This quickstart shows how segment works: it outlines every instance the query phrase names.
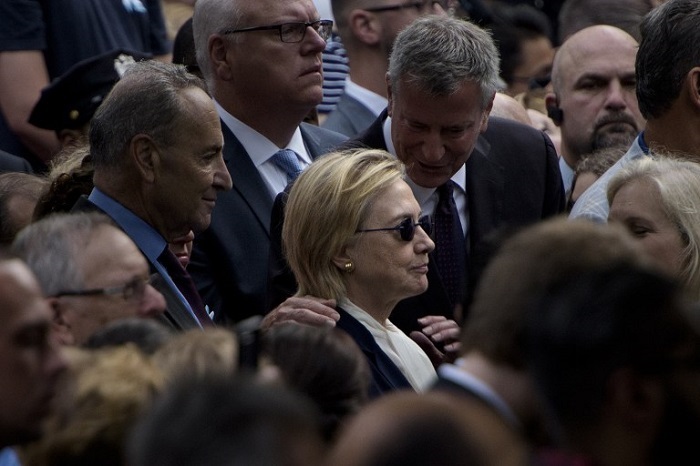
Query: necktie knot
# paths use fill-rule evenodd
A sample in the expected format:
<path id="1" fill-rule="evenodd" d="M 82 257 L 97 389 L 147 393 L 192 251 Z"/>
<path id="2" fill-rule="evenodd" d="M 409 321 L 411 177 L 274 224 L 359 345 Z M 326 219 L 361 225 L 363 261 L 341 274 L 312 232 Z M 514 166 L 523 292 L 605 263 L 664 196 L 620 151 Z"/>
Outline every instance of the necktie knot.
<path id="1" fill-rule="evenodd" d="M 294 151 L 290 149 L 281 149 L 273 155 L 272 159 L 273 163 L 286 173 L 288 183 L 289 182 L 294 181 L 303 169 L 299 161 L 298 154 Z"/>
<path id="2" fill-rule="evenodd" d="M 454 199 L 453 195 L 454 189 L 454 183 L 452 180 L 448 180 L 447 182 L 437 188 L 438 198 L 437 210 L 438 210 L 447 215 L 451 215 L 453 211 Z"/>

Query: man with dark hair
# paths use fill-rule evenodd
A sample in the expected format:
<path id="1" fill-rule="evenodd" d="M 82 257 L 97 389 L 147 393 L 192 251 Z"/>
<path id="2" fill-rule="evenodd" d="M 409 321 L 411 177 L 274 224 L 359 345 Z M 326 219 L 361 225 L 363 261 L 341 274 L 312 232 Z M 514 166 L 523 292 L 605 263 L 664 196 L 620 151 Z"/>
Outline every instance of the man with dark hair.
<path id="1" fill-rule="evenodd" d="M 609 207 L 606 193 L 609 180 L 625 165 L 658 149 L 667 151 L 680 152 L 700 157 L 700 94 L 700 50 L 697 46 L 700 40 L 700 2 L 693 0 L 670 0 L 655 9 L 645 17 L 641 25 L 641 40 L 636 58 L 636 89 L 639 108 L 643 117 L 647 120 L 645 130 L 638 135 L 626 154 L 585 192 L 578 199 L 571 212 L 571 218 L 583 217 L 601 223 L 607 222 Z"/>
<path id="2" fill-rule="evenodd" d="M 90 130 L 90 144 L 94 167 L 94 188 L 88 198 L 79 200 L 73 210 L 101 210 L 113 219 L 136 244 L 148 261 L 152 270 L 164 279 L 159 288 L 168 300 L 166 315 L 177 329 L 211 325 L 211 319 L 189 276 L 167 247 L 168 243 L 193 231 L 199 233 L 208 227 L 218 194 L 231 188 L 231 179 L 222 159 L 223 140 L 219 120 L 213 103 L 202 80 L 186 71 L 184 66 L 148 61 L 131 65 L 94 115 Z"/>
<path id="3" fill-rule="evenodd" d="M 651 464 L 697 464 L 700 459 L 696 445 L 700 430 L 700 414 L 696 381 L 700 373 L 697 362 L 700 355 L 700 335 L 688 319 L 687 310 L 681 305 L 677 287 L 664 277 L 627 265 L 605 269 L 571 277 L 552 289 L 529 311 L 527 361 L 533 378 L 556 428 L 558 444 L 569 454 L 581 456 L 594 464 L 646 465 Z"/>

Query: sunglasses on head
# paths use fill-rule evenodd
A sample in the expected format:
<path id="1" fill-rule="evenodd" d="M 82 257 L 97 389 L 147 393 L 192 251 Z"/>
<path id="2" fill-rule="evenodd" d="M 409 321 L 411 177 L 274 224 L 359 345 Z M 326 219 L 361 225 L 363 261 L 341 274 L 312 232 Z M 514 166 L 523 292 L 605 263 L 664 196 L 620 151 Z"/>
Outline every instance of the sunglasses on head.
<path id="1" fill-rule="evenodd" d="M 411 218 L 406 218 L 398 225 L 394 227 L 369 229 L 359 229 L 354 233 L 384 231 L 398 231 L 401 239 L 404 241 L 412 241 L 415 235 L 416 227 L 420 226 L 429 236 L 432 232 L 432 222 L 430 216 L 422 216 L 415 224 Z"/>

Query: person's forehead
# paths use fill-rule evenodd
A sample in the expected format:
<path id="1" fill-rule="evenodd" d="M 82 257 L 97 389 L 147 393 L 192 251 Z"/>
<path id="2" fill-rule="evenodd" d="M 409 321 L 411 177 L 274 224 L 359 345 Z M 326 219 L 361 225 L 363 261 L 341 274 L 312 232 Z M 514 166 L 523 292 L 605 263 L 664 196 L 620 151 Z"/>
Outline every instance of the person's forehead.
<path id="1" fill-rule="evenodd" d="M 50 314 L 37 283 L 29 269 L 18 261 L 11 261 L 17 264 L 0 264 L 0 333 L 6 336 L 15 333 L 21 328 L 39 323 L 44 324 L 49 320 Z"/>
<path id="2" fill-rule="evenodd" d="M 139 273 L 145 273 L 149 270 L 146 260 L 133 241 L 121 230 L 111 225 L 100 225 L 93 233 L 88 244 L 82 254 L 82 263 L 83 271 L 87 273 L 86 280 L 93 276 L 104 275 L 105 273 L 125 271 Z"/>
<path id="3" fill-rule="evenodd" d="M 404 77 L 399 80 L 399 87 L 394 98 L 401 108 L 403 116 L 417 121 L 438 120 L 446 124 L 453 124 L 458 122 L 473 119 L 475 115 L 479 116 L 482 110 L 482 97 L 480 85 L 474 81 L 465 80 L 456 91 L 448 95 L 434 95 L 417 83 L 413 82 L 408 78 Z"/>
<path id="4" fill-rule="evenodd" d="M 598 70 L 634 72 L 634 68 L 636 53 L 636 46 L 626 41 L 611 39 L 608 43 L 602 40 L 589 42 L 579 41 L 561 51 L 555 62 L 556 71 L 564 76 L 577 76 L 587 71 Z"/>

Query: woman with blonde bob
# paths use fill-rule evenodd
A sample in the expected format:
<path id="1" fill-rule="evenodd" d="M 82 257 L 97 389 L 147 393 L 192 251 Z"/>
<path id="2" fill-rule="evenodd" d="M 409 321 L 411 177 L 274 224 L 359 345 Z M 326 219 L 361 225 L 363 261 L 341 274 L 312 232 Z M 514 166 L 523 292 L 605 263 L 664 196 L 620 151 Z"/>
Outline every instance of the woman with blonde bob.
<path id="1" fill-rule="evenodd" d="M 287 260 L 298 282 L 297 296 L 312 295 L 317 297 L 336 300 L 340 319 L 336 325 L 354 339 L 368 360 L 371 373 L 370 397 L 392 390 L 410 387 L 421 392 L 436 377 L 429 359 L 417 344 L 389 321 L 390 312 L 400 300 L 423 293 L 427 288 L 428 253 L 434 249 L 434 244 L 428 235 L 431 225 L 428 217 L 422 217 L 420 208 L 404 178 L 403 163 L 384 151 L 363 149 L 327 155 L 311 164 L 294 183 L 286 206 L 282 237 Z"/>
<path id="2" fill-rule="evenodd" d="M 690 299 L 700 302 L 700 164 L 677 158 L 679 155 L 665 154 L 657 158 L 646 158 L 628 165 L 611 180 L 608 189 L 608 199 L 610 206 L 609 220 L 623 223 L 665 273 L 678 279 L 684 287 Z"/>

